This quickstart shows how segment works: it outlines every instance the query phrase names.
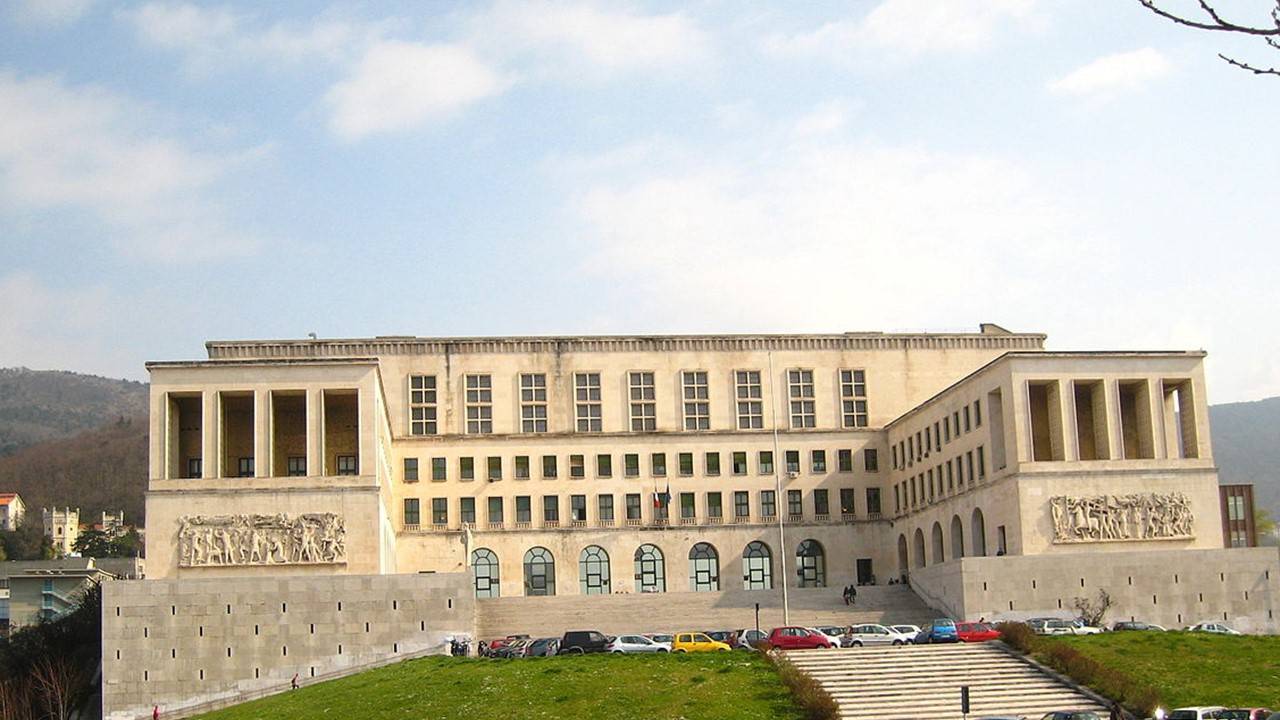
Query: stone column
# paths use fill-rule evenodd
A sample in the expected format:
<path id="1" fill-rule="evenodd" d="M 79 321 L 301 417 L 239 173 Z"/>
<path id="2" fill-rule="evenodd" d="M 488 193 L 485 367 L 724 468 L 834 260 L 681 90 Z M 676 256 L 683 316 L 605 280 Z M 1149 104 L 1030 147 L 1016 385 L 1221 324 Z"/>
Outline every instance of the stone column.
<path id="1" fill-rule="evenodd" d="M 218 393 L 214 390 L 204 390 L 202 394 L 202 478 L 211 478 L 222 477 L 224 473 L 220 466 L 220 414 L 218 410 Z"/>
<path id="2" fill-rule="evenodd" d="M 270 394 L 269 390 L 257 389 L 254 393 L 254 458 L 255 478 L 271 477 L 271 462 L 270 453 L 271 447 Z"/>
<path id="3" fill-rule="evenodd" d="M 309 389 L 306 393 L 306 463 L 308 476 L 316 477 L 324 475 L 324 435 L 323 412 L 323 390 Z"/>

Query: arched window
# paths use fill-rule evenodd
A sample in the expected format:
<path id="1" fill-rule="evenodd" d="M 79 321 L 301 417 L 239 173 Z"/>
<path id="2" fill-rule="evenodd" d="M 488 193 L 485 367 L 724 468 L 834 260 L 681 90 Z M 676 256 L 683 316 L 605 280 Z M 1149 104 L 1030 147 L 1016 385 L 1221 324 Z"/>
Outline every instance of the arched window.
<path id="1" fill-rule="evenodd" d="M 743 556 L 744 570 L 743 582 L 745 590 L 767 590 L 772 588 L 771 551 L 767 545 L 758 541 L 753 541 L 746 546 Z"/>
<path id="2" fill-rule="evenodd" d="M 799 587 L 826 587 L 825 570 L 825 555 L 822 545 L 815 540 L 808 539 L 799 544 L 796 554 Z"/>
<path id="3" fill-rule="evenodd" d="M 900 574 L 906 574 L 909 569 L 909 563 L 908 544 L 904 534 L 900 534 L 898 541 L 898 568 Z"/>
<path id="4" fill-rule="evenodd" d="M 964 542 L 962 522 L 958 515 L 953 515 L 951 523 L 951 551 L 953 559 L 965 557 L 965 546 Z"/>
<path id="5" fill-rule="evenodd" d="M 486 548 L 477 548 L 472 553 L 472 566 L 474 574 L 475 598 L 493 598 L 500 597 L 500 578 L 498 558 L 494 552 Z"/>
<path id="6" fill-rule="evenodd" d="M 985 527 L 985 521 L 983 513 L 980 509 L 975 508 L 972 515 L 971 527 L 972 537 L 972 551 L 975 556 L 986 556 Z"/>
<path id="7" fill-rule="evenodd" d="M 527 551 L 524 557 L 524 587 L 526 596 L 548 596 L 555 595 L 555 565 L 553 556 L 550 551 L 542 547 L 535 547 Z"/>
<path id="8" fill-rule="evenodd" d="M 916 528 L 913 538 L 913 547 L 914 563 L 915 567 L 920 568 L 925 567 L 925 544 L 923 532 L 920 528 Z"/>
<path id="9" fill-rule="evenodd" d="M 586 595 L 607 594 L 611 593 L 610 570 L 610 563 L 608 553 L 599 546 L 594 545 L 584 548 L 580 556 L 580 564 L 579 569 L 581 594 Z"/>
<path id="10" fill-rule="evenodd" d="M 944 536 L 940 523 L 935 521 L 932 527 L 931 536 L 932 534 L 932 562 L 935 564 L 941 563 L 945 561 L 944 543 Z"/>
<path id="11" fill-rule="evenodd" d="M 659 548 L 651 544 L 643 544 L 634 553 L 636 591 L 643 593 L 658 593 L 665 592 L 665 564 L 663 554 Z"/>
<path id="12" fill-rule="evenodd" d="M 696 543 L 689 553 L 690 567 L 689 581 L 691 590 L 697 592 L 719 591 L 719 577 L 718 554 L 714 547 L 707 543 Z"/>

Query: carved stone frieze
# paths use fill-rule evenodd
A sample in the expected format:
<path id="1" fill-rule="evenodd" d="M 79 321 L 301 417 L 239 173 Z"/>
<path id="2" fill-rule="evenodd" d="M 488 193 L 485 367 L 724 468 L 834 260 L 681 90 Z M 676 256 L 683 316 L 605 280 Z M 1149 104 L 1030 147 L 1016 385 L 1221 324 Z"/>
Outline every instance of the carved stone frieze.
<path id="1" fill-rule="evenodd" d="M 344 521 L 339 515 L 332 513 L 310 513 L 291 517 L 286 514 L 259 515 L 252 514 L 206 516 L 181 516 L 178 520 L 178 563 L 180 567 L 241 566 L 301 564 L 337 564 L 346 562 Z"/>
<path id="2" fill-rule="evenodd" d="M 1124 495 L 1102 495 L 1078 497 L 1056 496 L 1049 501 L 1054 531 L 1054 543 L 1080 543 L 1110 541 L 1135 541 L 1159 539 L 1189 539 L 1193 537 L 1193 516 L 1189 499 L 1183 494 L 1136 493 Z"/>

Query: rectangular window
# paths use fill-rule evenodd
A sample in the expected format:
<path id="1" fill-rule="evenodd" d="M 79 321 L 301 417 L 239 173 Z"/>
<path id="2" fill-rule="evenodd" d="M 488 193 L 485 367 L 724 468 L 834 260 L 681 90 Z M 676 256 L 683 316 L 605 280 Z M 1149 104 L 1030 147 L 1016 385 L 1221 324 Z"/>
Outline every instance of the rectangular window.
<path id="1" fill-rule="evenodd" d="M 760 498 L 761 516 L 768 518 L 776 517 L 777 512 L 775 491 L 771 490 L 762 490 L 760 493 Z"/>
<path id="2" fill-rule="evenodd" d="M 789 516 L 799 516 L 803 514 L 802 497 L 802 492 L 799 490 L 787 490 L 788 510 Z"/>
<path id="3" fill-rule="evenodd" d="M 799 451 L 793 450 L 784 451 L 786 465 L 785 465 L 787 473 L 799 473 L 801 468 L 800 465 L 800 455 Z"/>
<path id="4" fill-rule="evenodd" d="M 337 475 L 358 475 L 358 460 L 356 455 L 339 455 L 337 458 Z"/>
<path id="5" fill-rule="evenodd" d="M 487 434 L 493 432 L 492 419 L 492 383 L 491 376 L 487 374 L 465 375 L 465 396 L 466 430 L 467 434 Z"/>
<path id="6" fill-rule="evenodd" d="M 746 491 L 734 491 L 734 498 L 735 518 L 745 518 L 750 516 L 749 505 L 749 493 Z"/>
<path id="7" fill-rule="evenodd" d="M 841 514 L 844 516 L 852 516 L 856 514 L 855 499 L 855 490 L 852 488 L 842 488 L 840 491 L 840 496 Z"/>
<path id="8" fill-rule="evenodd" d="M 410 395 L 410 435 L 438 435 L 436 377 L 429 375 L 411 375 L 409 379 Z"/>
<path id="9" fill-rule="evenodd" d="M 291 456 L 287 458 L 287 472 L 289 476 L 306 476 L 307 473 L 305 456 Z M 417 474 L 417 458 L 405 458 L 405 481 L 415 481 L 418 479 Z M 196 468 L 197 472 L 191 473 L 193 477 L 199 477 L 199 468 Z M 410 463 L 412 460 L 412 475 L 410 478 Z M 200 459 L 193 459 L 198 462 Z"/>
<path id="10" fill-rule="evenodd" d="M 829 494 L 827 489 L 816 489 L 813 491 L 814 509 L 815 515 L 828 515 L 830 510 L 829 505 Z"/>
<path id="11" fill-rule="evenodd" d="M 913 466 L 915 458 L 914 442 L 914 438 L 908 436 L 907 441 L 907 449 L 908 467 Z"/>
<path id="12" fill-rule="evenodd" d="M 693 453 L 679 453 L 678 457 L 679 465 L 679 472 L 681 476 L 693 476 Z"/>
<path id="13" fill-rule="evenodd" d="M 864 370 L 840 370 L 843 427 L 850 428 L 868 427 L 868 420 L 865 375 Z"/>
<path id="14" fill-rule="evenodd" d="M 611 522 L 614 520 L 614 496 L 610 494 L 603 494 L 598 496 L 598 518 L 600 521 Z"/>
<path id="15" fill-rule="evenodd" d="M 632 453 L 624 455 L 624 472 L 627 477 L 637 477 L 640 473 L 639 455 Z"/>
<path id="16" fill-rule="evenodd" d="M 974 423 L 975 427 L 982 427 L 982 419 L 981 400 L 975 400 L 973 404 Z"/>
<path id="17" fill-rule="evenodd" d="M 759 429 L 763 427 L 763 411 L 761 377 L 759 371 L 737 371 L 735 375 L 737 416 L 739 429 Z"/>
<path id="18" fill-rule="evenodd" d="M 474 459 L 471 457 L 459 457 L 460 473 L 461 479 L 466 480 L 474 480 Z"/>
<path id="19" fill-rule="evenodd" d="M 929 502 L 933 502 L 935 498 L 934 485 L 934 473 L 933 469 L 928 469 L 926 477 L 927 481 Z"/>
<path id="20" fill-rule="evenodd" d="M 432 481 L 445 481 L 447 478 L 447 458 L 432 458 Z"/>
<path id="21" fill-rule="evenodd" d="M 682 492 L 680 495 L 681 518 L 688 519 L 696 518 L 695 494 L 691 492 Z"/>
<path id="22" fill-rule="evenodd" d="M 520 374 L 521 420 L 521 431 L 525 433 L 544 433 L 548 431 L 547 412 L 547 398 L 546 375 L 539 373 Z"/>
<path id="23" fill-rule="evenodd" d="M 640 494 L 634 493 L 630 493 L 625 496 L 626 508 L 626 518 L 629 520 L 640 520 L 642 516 L 641 511 L 641 498 Z"/>
<path id="24" fill-rule="evenodd" d="M 874 516 L 878 515 L 882 512 L 881 507 L 881 490 L 877 487 L 866 488 L 866 493 L 867 511 L 869 515 Z"/>
<path id="25" fill-rule="evenodd" d="M 827 469 L 825 450 L 813 450 L 811 453 L 811 465 L 813 473 L 825 473 Z"/>
<path id="26" fill-rule="evenodd" d="M 957 486 L 963 488 L 965 479 L 964 475 L 963 460 L 963 455 L 958 455 L 955 459 L 956 481 Z"/>
<path id="27" fill-rule="evenodd" d="M 932 438 L 933 437 L 927 426 L 923 432 L 925 444 L 925 457 L 928 457 L 932 451 L 933 447 Z"/>
<path id="28" fill-rule="evenodd" d="M 418 498 L 404 498 L 404 517 L 403 521 L 406 526 L 420 525 L 420 502 Z"/>
<path id="29" fill-rule="evenodd" d="M 240 457 L 238 460 L 238 477 L 253 477 L 255 473 L 254 466 L 255 465 L 253 457 Z"/>
<path id="30" fill-rule="evenodd" d="M 748 471 L 747 456 L 747 452 L 732 452 L 732 471 L 734 475 L 746 475 Z"/>
<path id="31" fill-rule="evenodd" d="M 976 450 L 977 454 L 977 468 L 978 472 L 977 477 L 980 480 L 985 478 L 986 470 L 985 455 L 983 446 L 979 446 Z"/>
<path id="32" fill-rule="evenodd" d="M 543 512 L 544 522 L 559 522 L 559 516 L 558 495 L 543 496 Z"/>
<path id="33" fill-rule="evenodd" d="M 557 456 L 553 455 L 544 455 L 542 458 L 542 478 L 547 479 L 556 478 L 558 475 Z"/>
<path id="34" fill-rule="evenodd" d="M 760 451 L 758 455 L 758 461 L 759 473 L 762 475 L 769 475 L 774 473 L 774 460 L 772 451 Z"/>
<path id="35" fill-rule="evenodd" d="M 576 428 L 578 432 L 602 432 L 601 386 L 599 373 L 575 373 L 575 406 Z"/>
<path id="36" fill-rule="evenodd" d="M 516 456 L 514 460 L 514 477 L 517 479 L 529 479 L 530 475 L 530 460 L 529 456 Z"/>
<path id="37" fill-rule="evenodd" d="M 488 523 L 501 524 L 504 520 L 503 498 L 499 497 L 490 497 L 488 500 Z"/>
<path id="38" fill-rule="evenodd" d="M 570 465 L 570 478 L 585 478 L 585 460 L 583 455 L 569 455 Z"/>
<path id="39" fill-rule="evenodd" d="M 940 428 L 940 421 L 934 423 L 933 429 L 934 437 L 934 445 L 936 450 L 941 451 L 942 447 L 942 436 Z"/>
<path id="40" fill-rule="evenodd" d="M 586 495 L 579 494 L 571 495 L 571 521 L 580 522 L 584 522 L 587 520 Z"/>
<path id="41" fill-rule="evenodd" d="M 475 502 L 475 498 L 471 497 L 464 497 L 460 499 L 460 520 L 462 523 L 474 525 L 476 521 Z"/>
<path id="42" fill-rule="evenodd" d="M 709 492 L 706 496 L 706 508 L 707 516 L 711 518 L 720 518 L 723 516 L 722 509 L 722 497 L 720 492 Z"/>
<path id="43" fill-rule="evenodd" d="M 946 443 L 951 443 L 951 431 L 950 416 L 945 416 L 943 420 L 944 439 Z"/>
<path id="44" fill-rule="evenodd" d="M 604 478 L 612 477 L 612 459 L 611 455 L 605 454 L 597 454 L 597 477 Z"/>
<path id="45" fill-rule="evenodd" d="M 434 525 L 448 525 L 448 498 L 432 498 L 432 521 Z"/>
<path id="46" fill-rule="evenodd" d="M 652 474 L 657 477 L 661 477 L 665 476 L 667 472 L 666 463 L 666 458 L 665 453 L 652 453 L 651 458 Z"/>
<path id="47" fill-rule="evenodd" d="M 866 448 L 864 451 L 864 467 L 867 472 L 871 473 L 878 472 L 878 450 L 871 448 Z"/>
<path id="48" fill-rule="evenodd" d="M 404 466 L 403 476 L 405 482 L 417 482 L 419 478 L 418 473 L 418 458 L 404 458 L 403 462 Z M 290 475 L 294 475 L 294 462 L 295 458 L 289 458 L 289 469 Z M 305 458 L 301 458 L 303 462 L 301 469 L 301 474 L 305 475 Z"/>
<path id="49" fill-rule="evenodd" d="M 711 476 L 718 476 L 720 473 L 720 456 L 718 452 L 709 452 L 705 454 L 705 463 L 706 475 Z"/>
<path id="50" fill-rule="evenodd" d="M 629 373 L 629 388 L 631 431 L 636 432 L 656 431 L 656 411 L 654 373 L 641 371 Z"/>
<path id="51" fill-rule="evenodd" d="M 975 468 L 974 455 L 973 451 L 966 452 L 967 475 L 971 486 L 974 482 L 975 478 Z"/>
<path id="52" fill-rule="evenodd" d="M 838 463 L 838 471 L 847 473 L 853 471 L 853 454 L 852 450 L 846 449 L 841 449 L 837 451 Z"/>
<path id="53" fill-rule="evenodd" d="M 900 513 L 902 510 L 902 489 L 900 485 L 894 485 L 895 513 Z"/>
<path id="54" fill-rule="evenodd" d="M 192 478 L 202 478 L 202 458 L 189 458 L 187 462 L 187 477 Z"/>
<path id="55" fill-rule="evenodd" d="M 531 522 L 531 496 L 516 496 L 515 500 L 516 508 L 516 522 L 522 522 L 526 523 Z"/>
<path id="56" fill-rule="evenodd" d="M 487 457 L 488 480 L 493 481 L 501 480 L 503 476 L 502 461 L 502 457 Z"/>
<path id="57" fill-rule="evenodd" d="M 685 430 L 705 430 L 710 429 L 709 407 L 709 391 L 706 371 L 686 371 L 682 373 Z"/>
<path id="58" fill-rule="evenodd" d="M 953 460 L 948 460 L 945 465 L 948 491 L 954 491 L 954 483 Z"/>
<path id="59" fill-rule="evenodd" d="M 791 428 L 815 428 L 815 409 L 813 375 L 813 370 L 796 369 L 788 371 Z"/>
<path id="60" fill-rule="evenodd" d="M 964 424 L 964 430 L 967 434 L 971 429 L 971 412 L 969 406 L 965 406 L 963 410 Z"/>

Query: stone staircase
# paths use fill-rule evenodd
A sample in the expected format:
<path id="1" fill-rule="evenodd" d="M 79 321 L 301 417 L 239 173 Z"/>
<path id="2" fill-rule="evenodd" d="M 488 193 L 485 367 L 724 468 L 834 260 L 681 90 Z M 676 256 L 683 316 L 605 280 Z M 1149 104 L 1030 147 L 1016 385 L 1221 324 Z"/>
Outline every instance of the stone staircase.
<path id="1" fill-rule="evenodd" d="M 1090 709 L 1106 717 L 1106 709 L 1093 697 L 1078 691 L 996 643 L 959 644 L 793 651 L 786 655 L 800 669 L 815 678 L 838 702 L 842 717 L 863 720 L 893 720 L 917 718 L 936 720 L 961 720 L 961 686 L 969 685 L 971 702 L 970 719 L 986 716 L 1024 717 L 1035 720 L 1051 710 Z"/>
<path id="2" fill-rule="evenodd" d="M 780 591 L 731 590 L 709 593 L 675 592 L 649 594 L 575 595 L 544 597 L 508 597 L 476 601 L 477 631 L 479 639 L 489 639 L 517 633 L 548 637 L 573 629 L 595 629 L 607 634 L 750 628 L 755 627 L 755 604 L 760 603 L 760 627 L 765 631 L 784 623 Z M 921 625 L 938 616 L 906 585 L 859 587 L 856 605 L 845 607 L 840 588 L 789 589 L 790 621 L 793 625 L 846 625 L 870 622 Z"/>

